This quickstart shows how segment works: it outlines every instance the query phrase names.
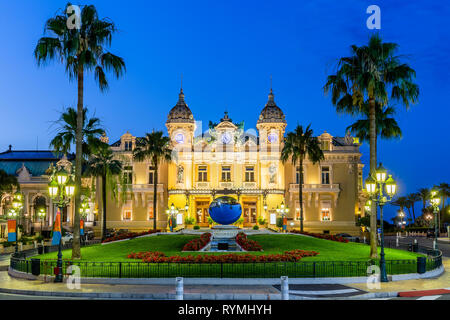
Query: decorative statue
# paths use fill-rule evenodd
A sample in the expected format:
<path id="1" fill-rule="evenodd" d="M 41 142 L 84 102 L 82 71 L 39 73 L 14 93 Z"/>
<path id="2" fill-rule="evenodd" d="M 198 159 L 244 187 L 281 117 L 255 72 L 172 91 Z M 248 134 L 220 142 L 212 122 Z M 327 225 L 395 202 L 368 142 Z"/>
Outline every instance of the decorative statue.
<path id="1" fill-rule="evenodd" d="M 180 165 L 179 167 L 178 165 L 177 172 L 177 183 L 183 183 L 184 171 L 184 169 L 182 165 Z"/>
<path id="2" fill-rule="evenodd" d="M 274 184 L 276 183 L 276 177 L 277 169 L 276 165 L 272 164 L 269 168 L 269 172 L 270 178 L 269 183 Z"/>

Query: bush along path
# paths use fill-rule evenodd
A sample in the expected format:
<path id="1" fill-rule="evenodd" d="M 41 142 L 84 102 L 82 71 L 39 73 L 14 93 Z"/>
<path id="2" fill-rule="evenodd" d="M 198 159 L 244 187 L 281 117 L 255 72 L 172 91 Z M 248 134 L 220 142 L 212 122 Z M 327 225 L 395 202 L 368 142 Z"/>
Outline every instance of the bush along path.
<path id="1" fill-rule="evenodd" d="M 263 255 L 241 254 L 232 253 L 220 255 L 209 254 L 192 256 L 193 255 L 183 256 L 176 255 L 172 256 L 167 256 L 161 252 L 145 252 L 131 253 L 126 257 L 129 259 L 138 259 L 145 263 L 208 263 L 247 263 L 270 262 L 295 262 L 299 261 L 304 257 L 309 257 L 318 255 L 320 253 L 313 251 L 306 251 L 296 249 L 298 250 L 287 251 L 282 254 L 269 254 Z"/>

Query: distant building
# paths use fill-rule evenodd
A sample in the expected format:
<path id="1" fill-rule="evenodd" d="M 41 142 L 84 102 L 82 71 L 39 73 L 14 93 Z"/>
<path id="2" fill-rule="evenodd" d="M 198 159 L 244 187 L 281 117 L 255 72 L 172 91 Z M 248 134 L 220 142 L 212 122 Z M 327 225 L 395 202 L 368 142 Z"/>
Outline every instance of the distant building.
<path id="1" fill-rule="evenodd" d="M 53 222 L 55 213 L 55 209 L 51 200 L 48 194 L 48 178 L 46 171 L 52 163 L 54 165 L 62 158 L 51 151 L 30 151 L 12 150 L 11 145 L 8 151 L 0 153 L 0 168 L 10 175 L 16 175 L 22 192 L 24 196 L 24 205 L 22 217 L 19 221 L 29 233 L 33 229 L 40 230 L 41 222 L 37 216 L 37 212 L 40 207 L 45 207 L 47 214 L 45 220 L 42 224 L 44 230 L 49 230 Z M 0 216 L 4 218 L 1 228 L 1 234 L 3 237 L 7 236 L 6 222 L 7 218 L 8 210 L 11 206 L 13 194 L 5 194 L 1 195 Z M 73 209 L 71 204 L 62 214 L 64 224 L 70 224 L 73 214 Z M 68 159 L 71 160 L 75 157 L 69 154 Z"/>

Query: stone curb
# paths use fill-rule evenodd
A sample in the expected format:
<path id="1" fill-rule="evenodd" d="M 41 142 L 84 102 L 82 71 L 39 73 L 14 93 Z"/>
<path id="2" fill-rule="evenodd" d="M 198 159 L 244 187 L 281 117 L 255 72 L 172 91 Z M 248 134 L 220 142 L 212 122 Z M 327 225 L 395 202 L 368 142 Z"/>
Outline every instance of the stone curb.
<path id="1" fill-rule="evenodd" d="M 24 295 L 30 296 L 49 297 L 74 298 L 105 299 L 138 299 L 161 300 L 175 300 L 177 294 L 165 293 L 153 293 L 149 294 L 145 293 L 132 293 L 110 292 L 61 292 L 49 291 L 27 290 L 3 288 L 0 288 L 0 293 Z M 184 294 L 184 300 L 281 300 L 281 294 L 225 294 L 217 293 L 213 294 L 195 293 Z"/>

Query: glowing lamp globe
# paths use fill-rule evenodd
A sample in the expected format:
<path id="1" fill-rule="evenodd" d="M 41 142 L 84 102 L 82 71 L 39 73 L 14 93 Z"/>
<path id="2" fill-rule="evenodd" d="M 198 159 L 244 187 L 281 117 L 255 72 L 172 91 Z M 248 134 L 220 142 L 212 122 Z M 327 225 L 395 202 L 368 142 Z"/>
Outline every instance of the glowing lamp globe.
<path id="1" fill-rule="evenodd" d="M 242 213 L 242 209 L 241 204 L 237 202 L 233 197 L 224 196 L 216 199 L 212 202 L 209 208 L 209 214 L 213 221 L 219 224 L 224 225 L 230 225 L 236 222 L 241 217 Z"/>

